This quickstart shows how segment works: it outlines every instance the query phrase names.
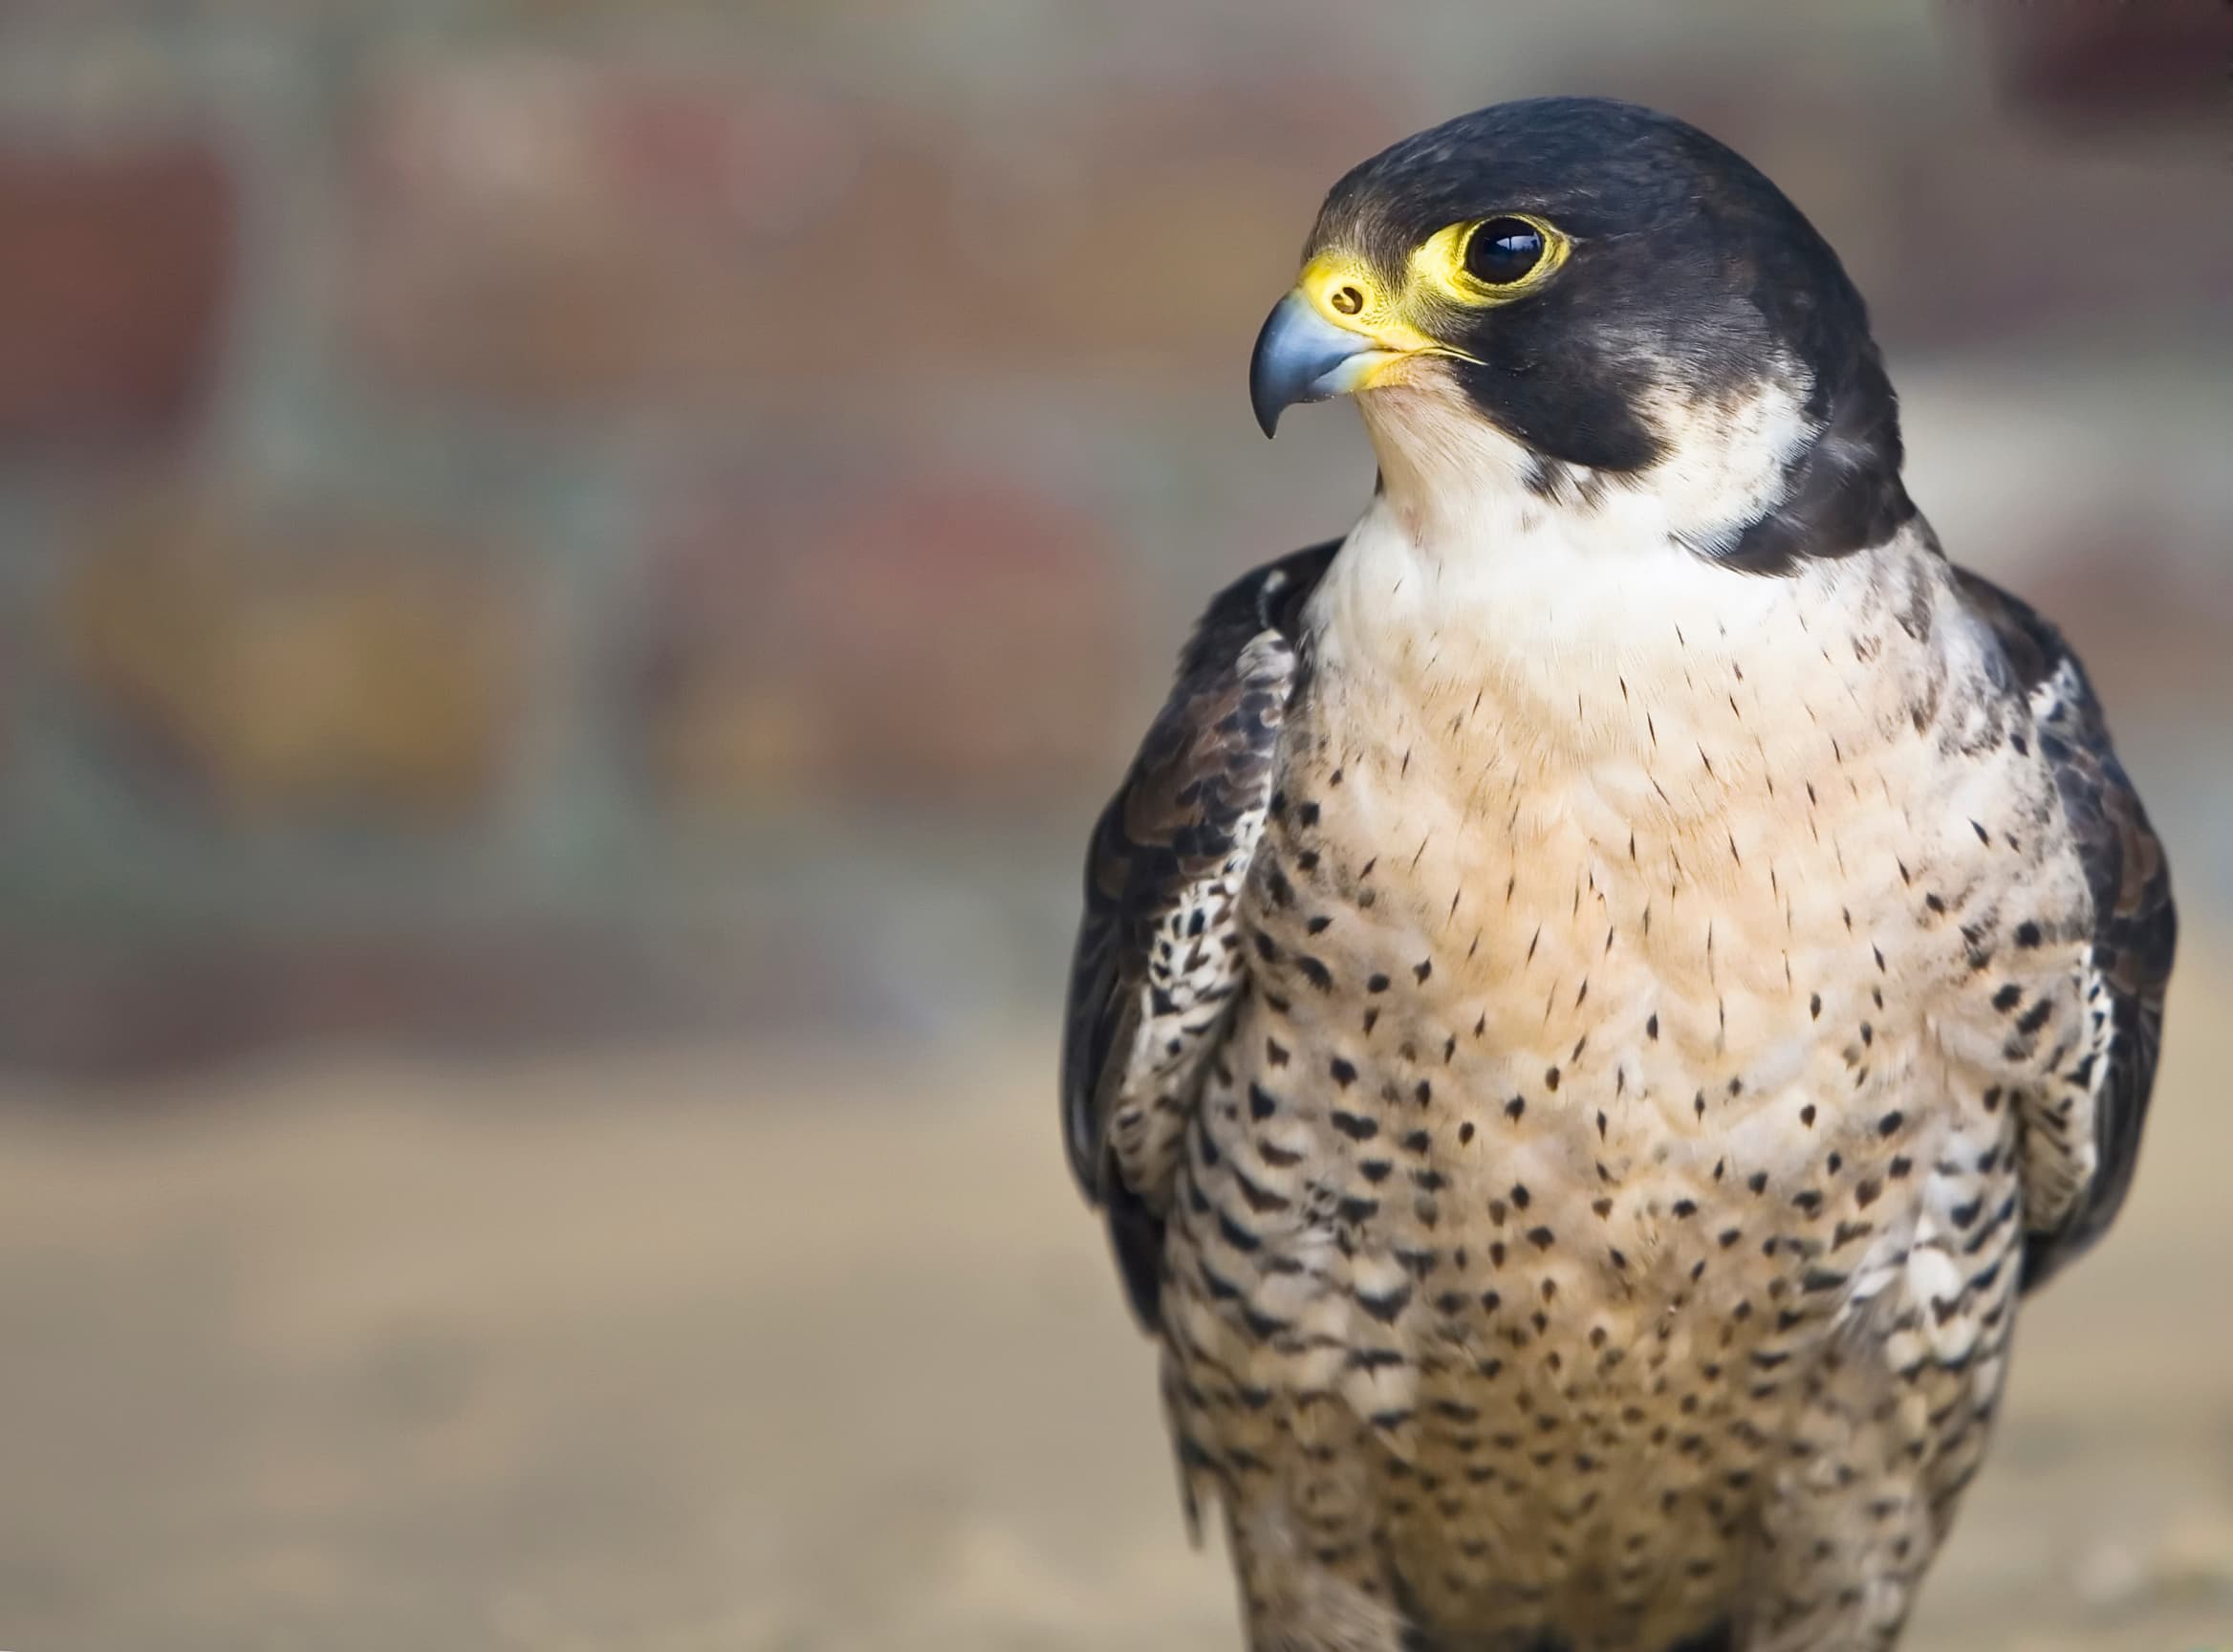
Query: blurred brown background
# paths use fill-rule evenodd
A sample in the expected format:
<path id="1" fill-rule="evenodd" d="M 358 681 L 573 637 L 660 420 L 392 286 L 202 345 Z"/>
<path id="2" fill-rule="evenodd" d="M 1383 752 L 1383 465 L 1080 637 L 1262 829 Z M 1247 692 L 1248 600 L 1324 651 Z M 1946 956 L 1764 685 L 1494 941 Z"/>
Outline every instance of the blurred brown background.
<path id="1" fill-rule="evenodd" d="M 2090 660 L 2178 865 L 2190 933 L 2151 1149 L 2125 1227 L 2034 1313 L 1999 1452 L 1918 1624 L 1918 1648 L 2186 1648 L 2233 1637 L 2233 1349 L 2224 920 L 2233 887 L 2233 143 L 2221 0 L 1978 4 L 1127 0 L 0 0 L 0 1643 L 27 1652 L 226 1648 L 1221 1648 L 1233 1644 L 1223 1568 L 1185 1553 L 1149 1373 L 1055 1149 L 1051 1046 L 1078 845 L 1204 596 L 1243 567 L 1346 526 L 1372 475 L 1353 419 L 1313 413 L 1268 448 L 1246 411 L 1245 354 L 1329 182 L 1387 141 L 1468 106 L 1545 90 L 1624 94 L 1694 119 L 1761 163 L 1822 225 L 1870 295 L 1906 402 L 1913 489 L 1950 549 L 2060 617 Z"/>

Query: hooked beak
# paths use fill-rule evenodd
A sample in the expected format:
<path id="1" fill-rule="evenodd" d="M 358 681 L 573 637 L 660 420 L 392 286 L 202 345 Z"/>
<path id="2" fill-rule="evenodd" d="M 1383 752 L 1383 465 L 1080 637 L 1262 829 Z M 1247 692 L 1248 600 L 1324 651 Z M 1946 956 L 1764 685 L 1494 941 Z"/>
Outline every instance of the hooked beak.
<path id="1" fill-rule="evenodd" d="M 1256 420 L 1268 437 L 1274 435 L 1281 413 L 1290 405 L 1326 400 L 1365 388 L 1377 370 L 1403 353 L 1388 350 L 1370 337 L 1336 325 L 1322 315 L 1300 287 L 1287 294 L 1272 311 L 1256 341 L 1250 367 L 1250 399 Z"/>

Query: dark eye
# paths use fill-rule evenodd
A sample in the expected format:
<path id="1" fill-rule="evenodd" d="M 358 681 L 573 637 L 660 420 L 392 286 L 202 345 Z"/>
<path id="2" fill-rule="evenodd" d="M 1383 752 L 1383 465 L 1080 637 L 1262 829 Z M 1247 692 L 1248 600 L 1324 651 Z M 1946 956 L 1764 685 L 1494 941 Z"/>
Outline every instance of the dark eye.
<path id="1" fill-rule="evenodd" d="M 1465 271 L 1478 281 L 1490 286 L 1509 285 L 1522 279 L 1539 264 L 1546 250 L 1543 230 L 1528 221 L 1514 217 L 1497 217 L 1480 224 L 1467 240 L 1464 255 Z"/>

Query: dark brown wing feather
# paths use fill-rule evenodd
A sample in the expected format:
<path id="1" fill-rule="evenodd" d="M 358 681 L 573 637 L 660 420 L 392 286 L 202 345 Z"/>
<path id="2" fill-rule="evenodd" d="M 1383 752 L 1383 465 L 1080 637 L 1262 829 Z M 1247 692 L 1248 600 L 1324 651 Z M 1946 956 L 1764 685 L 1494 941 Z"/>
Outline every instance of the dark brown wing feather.
<path id="1" fill-rule="evenodd" d="M 2013 687 L 2029 701 L 2039 750 L 2050 766 L 2092 900 L 2092 967 L 2094 991 L 2109 1018 L 2109 1043 L 2092 1076 L 2097 1161 L 2092 1178 L 2074 1208 L 2051 1229 L 2027 1235 L 2025 1284 L 2032 1288 L 2096 1241 L 2116 1215 L 2132 1181 L 2158 1056 L 2164 996 L 2176 951 L 2177 923 L 2167 859 L 2135 791 L 2115 755 L 2102 710 L 2081 663 L 2054 626 L 2019 599 L 1963 570 L 1958 576 L 1968 603 L 1994 630 L 2013 674 Z"/>
<path id="2" fill-rule="evenodd" d="M 1250 573 L 1215 597 L 1183 654 L 1175 686 L 1090 838 L 1084 880 L 1084 909 L 1070 976 L 1061 1078 L 1065 1137 L 1073 1171 L 1088 1197 L 1105 1206 L 1116 1253 L 1135 1308 L 1147 1325 L 1155 1324 L 1162 1241 L 1156 1188 L 1133 1185 L 1117 1171 L 1111 1134 L 1116 1091 L 1150 1062 L 1168 1099 L 1185 1100 L 1217 1036 L 1241 969 L 1232 899 L 1270 794 L 1278 733 L 1295 679 L 1300 611 L 1339 545 L 1304 550 Z"/>

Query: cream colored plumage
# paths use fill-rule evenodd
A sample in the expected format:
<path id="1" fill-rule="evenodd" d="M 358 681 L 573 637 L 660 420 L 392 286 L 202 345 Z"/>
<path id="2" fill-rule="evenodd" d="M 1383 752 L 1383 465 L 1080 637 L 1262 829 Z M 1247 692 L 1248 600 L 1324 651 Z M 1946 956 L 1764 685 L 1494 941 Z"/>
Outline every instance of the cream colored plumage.
<path id="1" fill-rule="evenodd" d="M 2098 1231 L 2122 1196 L 2152 1065 L 2173 922 L 2159 856 L 2072 659 L 2030 612 L 1947 563 L 1913 508 L 1808 513 L 1808 465 L 1843 427 L 1801 331 L 1706 382 L 1669 367 L 1630 399 L 1653 439 L 1650 464 L 1611 467 L 1520 424 L 1478 359 L 1414 354 L 1360 398 L 1383 486 L 1347 540 L 1251 576 L 1212 605 L 1165 713 L 1095 838 L 1065 1072 L 1073 1163 L 1109 1212 L 1136 1301 L 1163 1342 L 1167 1403 L 1191 1495 L 1224 1507 L 1258 1652 L 1852 1652 L 1891 1646 L 1986 1440 L 2021 1288 Z M 1457 139 L 1428 134 L 1355 193 L 1370 223 L 1391 183 L 1441 165 L 1515 190 Z M 1637 111 L 1559 104 L 1559 121 L 1634 134 Z M 1744 568 L 1767 520 L 1812 550 Z M 1695 133 L 1645 117 L 1696 167 Z M 1592 279 L 1588 238 L 1556 281 Z M 1361 235 L 1331 205 L 1318 238 Z"/>

